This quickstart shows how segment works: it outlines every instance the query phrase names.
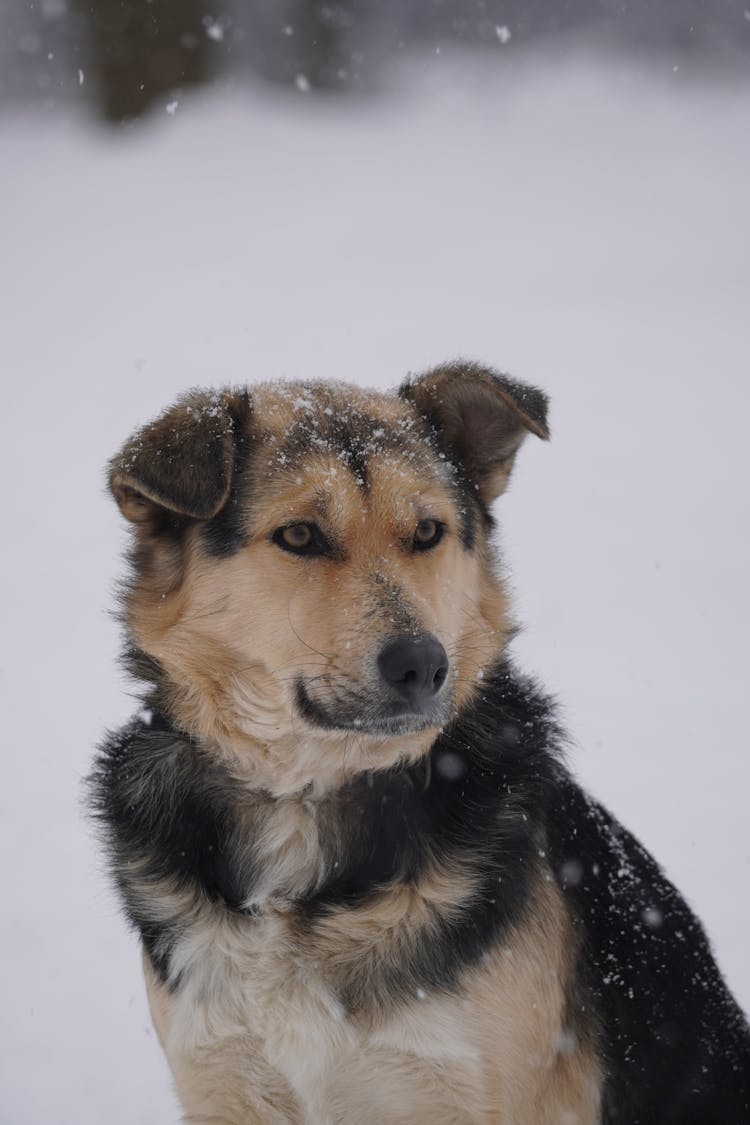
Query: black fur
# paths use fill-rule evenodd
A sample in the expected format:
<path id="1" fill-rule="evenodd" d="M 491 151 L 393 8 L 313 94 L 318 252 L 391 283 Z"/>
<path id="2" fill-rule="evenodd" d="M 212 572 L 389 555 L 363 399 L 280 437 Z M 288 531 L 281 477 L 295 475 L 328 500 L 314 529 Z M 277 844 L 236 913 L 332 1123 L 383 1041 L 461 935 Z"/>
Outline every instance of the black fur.
<path id="1" fill-rule="evenodd" d="M 739 1125 L 750 1121 L 750 1035 L 745 1018 L 725 986 L 700 923 L 645 849 L 602 807 L 585 796 L 569 777 L 561 777 L 555 789 L 555 804 L 547 825 L 551 860 L 584 941 L 581 959 L 582 1003 L 587 997 L 599 1014 L 610 1078 L 605 1090 L 605 1121 L 611 1125 L 708 1125 Z"/>
<path id="2" fill-rule="evenodd" d="M 220 766 L 216 765 L 193 744 L 188 736 L 175 731 L 163 715 L 157 712 L 150 720 L 136 719 L 105 741 L 89 779 L 91 807 L 102 824 L 115 878 L 129 919 L 140 934 L 152 962 L 162 980 L 167 980 L 171 947 L 180 927 L 180 918 L 154 920 L 144 906 L 140 888 L 165 881 L 179 891 L 187 891 L 197 899 L 222 904 L 229 910 L 240 910 L 241 890 L 231 839 L 235 808 L 240 798 L 239 789 Z"/>
<path id="3" fill-rule="evenodd" d="M 581 940 L 577 988 L 570 997 L 568 1022 L 577 1035 L 596 1039 L 606 1067 L 603 1120 L 609 1125 L 739 1125 L 750 1121 L 750 1031 L 718 972 L 701 926 L 643 848 L 571 780 L 560 760 L 561 736 L 548 698 L 504 663 L 487 682 L 483 694 L 437 739 L 427 760 L 407 768 L 369 774 L 322 802 L 319 819 L 327 872 L 323 885 L 294 903 L 297 928 L 304 936 L 331 910 L 356 907 L 389 885 L 417 880 L 429 864 L 448 863 L 478 876 L 478 889 L 463 915 L 442 919 L 426 940 L 415 939 L 397 959 L 384 959 L 377 972 L 351 969 L 341 982 L 341 999 L 350 1012 L 368 1004 L 394 1004 L 422 989 L 460 989 L 461 974 L 531 910 L 530 889 L 540 872 L 559 882 Z M 256 925 L 244 908 L 259 874 L 253 863 L 252 826 L 263 805 L 165 718 L 157 715 L 149 724 L 139 719 L 104 744 L 91 780 L 93 806 L 101 819 L 126 909 L 162 979 L 168 976 L 170 946 L 182 923 L 179 916 L 157 925 L 144 914 L 134 886 L 163 879 L 235 916 L 239 924 Z"/>

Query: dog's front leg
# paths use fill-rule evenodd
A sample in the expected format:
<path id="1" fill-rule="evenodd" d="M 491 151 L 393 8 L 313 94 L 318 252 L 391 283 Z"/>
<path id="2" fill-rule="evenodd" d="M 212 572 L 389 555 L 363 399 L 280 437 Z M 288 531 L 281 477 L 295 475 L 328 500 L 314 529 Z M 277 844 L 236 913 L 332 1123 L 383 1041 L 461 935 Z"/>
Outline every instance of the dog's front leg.
<path id="1" fill-rule="evenodd" d="M 178 1046 L 179 1036 L 174 1026 L 177 1005 L 172 994 L 159 980 L 144 951 L 143 969 L 152 1021 L 171 1070 L 175 1088 L 184 1116 L 185 1125 L 297 1125 L 304 1119 L 288 1083 L 263 1058 L 254 1039 L 248 1035 L 231 1036 L 209 1044 L 186 1049 Z"/>

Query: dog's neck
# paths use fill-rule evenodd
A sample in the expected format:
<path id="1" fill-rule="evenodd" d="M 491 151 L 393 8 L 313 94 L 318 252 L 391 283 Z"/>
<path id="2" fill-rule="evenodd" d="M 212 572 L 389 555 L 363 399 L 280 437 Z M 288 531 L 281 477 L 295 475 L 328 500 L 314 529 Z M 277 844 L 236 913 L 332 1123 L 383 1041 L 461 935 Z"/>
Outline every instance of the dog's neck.
<path id="1" fill-rule="evenodd" d="M 362 775 L 416 763 L 427 755 L 440 731 L 435 727 L 395 736 L 349 730 L 339 731 L 318 730 L 292 714 L 281 695 L 276 700 L 253 690 L 250 684 L 232 679 L 226 682 L 207 671 L 201 683 L 186 686 L 164 666 L 138 648 L 126 651 L 125 662 L 130 672 L 150 685 L 144 704 L 165 727 L 186 736 L 191 743 L 204 749 L 249 790 L 283 800 L 294 797 L 320 799 L 350 784 Z"/>
<path id="2" fill-rule="evenodd" d="M 414 762 L 421 757 L 425 766 L 416 779 L 419 786 L 429 783 L 430 771 L 429 752 L 436 736 L 421 732 L 424 748 L 396 746 L 397 739 L 377 761 L 373 752 L 366 757 L 367 768 L 356 772 L 351 769 L 329 770 L 322 783 L 319 776 L 309 779 L 300 768 L 301 785 L 273 786 L 276 775 L 273 763 L 264 770 L 264 756 L 284 752 L 284 742 L 270 746 L 254 745 L 252 757 L 217 747 L 182 729 L 155 701 L 153 707 L 144 709 L 138 719 L 153 734 L 173 736 L 207 763 L 221 761 L 229 792 L 235 790 L 231 810 L 237 832 L 232 858 L 238 877 L 233 909 L 258 917 L 270 909 L 285 911 L 314 897 L 323 885 L 345 876 L 349 860 L 347 842 L 352 830 L 342 826 L 353 817 L 351 806 L 358 788 L 382 787 L 384 778 L 398 765 L 396 791 L 414 789 Z M 395 853 L 387 862 L 382 874 L 388 878 L 397 865 Z M 302 748 L 310 755 L 316 752 L 320 761 L 320 747 L 313 744 Z M 321 835 L 321 820 L 326 824 L 325 844 Z M 300 743 L 294 748 L 299 756 Z"/>
<path id="3" fill-rule="evenodd" d="M 138 809 L 139 815 L 127 821 L 132 845 L 153 859 L 153 879 L 185 881 L 186 854 L 191 856 L 190 876 L 201 896 L 244 914 L 294 909 L 309 913 L 340 903 L 358 900 L 394 880 L 408 883 L 425 870 L 439 837 L 463 854 L 480 855 L 484 840 L 496 838 L 505 887 L 521 854 L 529 861 L 539 846 L 535 809 L 546 792 L 557 734 L 547 699 L 502 664 L 487 680 L 474 705 L 464 710 L 425 750 L 421 759 L 395 768 L 387 761 L 350 775 L 343 785 L 324 791 L 303 775 L 297 788 L 284 793 L 262 784 L 257 766 L 249 779 L 216 752 L 216 747 L 190 733 L 152 696 L 153 713 L 143 715 L 113 741 L 102 770 L 102 790 L 114 808 Z M 164 813 L 158 832 L 152 814 L 157 807 Z M 498 819 L 498 794 L 502 794 L 500 823 Z M 390 756 L 404 761 L 404 752 Z"/>
<path id="4" fill-rule="evenodd" d="M 173 719 L 166 708 L 154 699 L 148 709 L 152 729 L 178 732 L 193 744 L 224 764 L 230 774 L 251 792 L 266 799 L 285 801 L 296 799 L 305 802 L 326 798 L 364 775 L 410 765 L 426 758 L 439 732 L 432 728 L 403 736 L 385 738 L 358 732 L 318 732 L 308 729 L 283 731 L 271 739 L 260 739 L 248 733 L 241 737 L 203 734 Z"/>
<path id="5" fill-rule="evenodd" d="M 430 730 L 400 737 L 380 738 L 359 733 L 321 732 L 303 730 L 286 733 L 272 741 L 245 739 L 239 742 L 213 744 L 231 773 L 253 790 L 260 791 L 275 799 L 299 798 L 304 800 L 324 798 L 350 784 L 359 776 L 414 763 L 426 755 L 437 737 L 437 731 Z"/>

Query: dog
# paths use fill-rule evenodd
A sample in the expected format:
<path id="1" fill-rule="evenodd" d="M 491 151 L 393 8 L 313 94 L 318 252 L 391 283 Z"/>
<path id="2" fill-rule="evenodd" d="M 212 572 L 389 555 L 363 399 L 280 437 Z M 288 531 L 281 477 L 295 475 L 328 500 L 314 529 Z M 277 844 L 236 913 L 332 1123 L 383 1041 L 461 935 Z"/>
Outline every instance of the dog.
<path id="1" fill-rule="evenodd" d="M 150 1010 L 187 1122 L 216 1123 L 588 1125 L 739 1125 L 750 1121 L 750 1030 L 720 975 L 701 925 L 643 847 L 576 783 L 563 762 L 564 737 L 551 699 L 513 666 L 507 651 L 515 628 L 493 546 L 492 504 L 504 489 L 525 436 L 549 437 L 545 394 L 473 363 L 453 362 L 407 381 L 392 395 L 336 383 L 270 383 L 249 388 L 191 392 L 132 437 L 110 464 L 109 487 L 134 533 L 123 603 L 127 666 L 144 688 L 144 712 L 102 744 L 90 779 L 91 801 L 127 917 L 140 937 Z"/>

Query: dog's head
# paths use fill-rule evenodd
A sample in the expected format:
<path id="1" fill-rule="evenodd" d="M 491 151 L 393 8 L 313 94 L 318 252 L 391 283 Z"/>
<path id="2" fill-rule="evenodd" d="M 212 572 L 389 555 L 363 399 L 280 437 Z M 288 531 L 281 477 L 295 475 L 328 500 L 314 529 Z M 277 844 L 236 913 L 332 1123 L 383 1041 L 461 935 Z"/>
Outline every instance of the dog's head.
<path id="1" fill-rule="evenodd" d="M 122 511 L 135 526 L 134 574 L 126 596 L 126 619 L 133 644 L 149 658 L 173 719 L 240 764 L 273 791 L 293 791 L 310 782 L 334 783 L 355 772 L 418 756 L 475 690 L 485 670 L 498 659 L 508 633 L 505 597 L 488 549 L 489 505 L 505 488 L 517 449 L 528 431 L 547 438 L 545 397 L 541 392 L 470 364 L 454 363 L 407 382 L 392 396 L 334 383 L 265 384 L 248 391 L 193 392 L 131 438 L 111 464 L 110 485 Z"/>

